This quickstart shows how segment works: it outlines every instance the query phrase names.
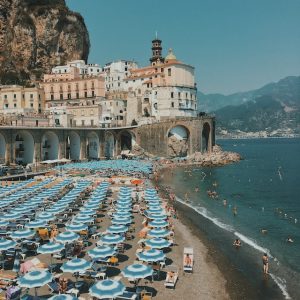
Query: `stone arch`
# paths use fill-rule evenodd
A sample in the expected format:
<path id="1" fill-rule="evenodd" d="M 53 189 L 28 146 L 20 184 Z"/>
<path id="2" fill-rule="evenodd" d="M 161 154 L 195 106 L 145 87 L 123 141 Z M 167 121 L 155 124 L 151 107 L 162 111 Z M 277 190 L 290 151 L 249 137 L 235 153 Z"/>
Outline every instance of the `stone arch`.
<path id="1" fill-rule="evenodd" d="M 86 150 L 87 158 L 90 159 L 98 159 L 99 157 L 99 139 L 98 135 L 94 132 L 89 132 L 89 133 L 87 136 L 87 146 Z"/>
<path id="2" fill-rule="evenodd" d="M 58 159 L 59 155 L 59 140 L 58 135 L 51 131 L 48 131 L 43 135 L 42 140 L 42 160 L 53 160 Z"/>
<path id="3" fill-rule="evenodd" d="M 168 150 L 167 152 L 169 156 L 174 157 L 184 157 L 188 155 L 190 148 L 189 150 L 190 138 L 190 132 L 188 128 L 186 126 L 182 125 L 176 125 L 171 128 L 168 132 Z"/>
<path id="4" fill-rule="evenodd" d="M 3 164 L 5 163 L 6 155 L 6 141 L 4 136 L 0 133 L 0 164 L 3 163 Z"/>
<path id="5" fill-rule="evenodd" d="M 136 143 L 136 137 L 134 133 L 128 130 L 122 130 L 119 135 L 120 147 L 121 151 L 124 150 L 132 150 L 132 148 Z"/>
<path id="6" fill-rule="evenodd" d="M 67 137 L 66 142 L 66 158 L 68 159 L 75 160 L 79 160 L 80 158 L 80 138 L 79 134 L 74 131 L 71 131 Z"/>
<path id="7" fill-rule="evenodd" d="M 211 132 L 210 124 L 207 122 L 206 121 L 203 125 L 201 137 L 201 152 L 206 152 L 210 150 L 210 130 Z"/>
<path id="8" fill-rule="evenodd" d="M 20 131 L 15 135 L 14 142 L 14 152 L 15 162 L 18 164 L 26 165 L 34 162 L 34 139 L 32 135 L 32 134 L 27 131 Z"/>
<path id="9" fill-rule="evenodd" d="M 110 159 L 115 156 L 115 148 L 116 140 L 114 134 L 110 132 L 106 132 L 105 135 L 105 143 L 104 147 L 105 157 L 108 159 Z"/>

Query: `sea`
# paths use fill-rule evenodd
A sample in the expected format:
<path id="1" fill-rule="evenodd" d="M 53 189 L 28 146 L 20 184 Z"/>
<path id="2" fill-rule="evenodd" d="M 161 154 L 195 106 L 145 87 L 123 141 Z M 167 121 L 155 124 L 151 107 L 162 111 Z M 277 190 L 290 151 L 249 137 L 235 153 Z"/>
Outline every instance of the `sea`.
<path id="1" fill-rule="evenodd" d="M 224 150 L 238 152 L 244 158 L 239 162 L 220 167 L 200 167 L 178 168 L 174 169 L 173 174 L 164 179 L 164 184 L 170 186 L 175 192 L 177 200 L 188 206 L 199 215 L 197 225 L 213 245 L 219 249 L 228 259 L 234 267 L 246 277 L 252 287 L 257 291 L 260 299 L 300 299 L 300 139 L 293 139 L 278 138 L 274 139 L 255 139 L 221 140 L 216 141 Z M 263 275 L 262 268 L 262 253 L 267 253 L 269 257 L 269 275 Z M 233 241 L 237 238 L 241 240 L 242 245 L 237 251 L 233 245 Z M 209 196 L 207 191 L 215 192 L 215 197 Z M 287 242 L 288 237 L 292 239 L 293 243 Z"/>

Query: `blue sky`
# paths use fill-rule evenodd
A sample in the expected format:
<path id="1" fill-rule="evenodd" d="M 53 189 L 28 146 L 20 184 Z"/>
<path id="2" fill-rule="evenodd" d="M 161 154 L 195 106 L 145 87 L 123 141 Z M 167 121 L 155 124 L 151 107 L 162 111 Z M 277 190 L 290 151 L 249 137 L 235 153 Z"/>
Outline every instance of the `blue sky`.
<path id="1" fill-rule="evenodd" d="M 150 0 L 66 0 L 68 6 L 73 10 L 81 13 L 84 18 L 90 34 L 91 45 L 89 62 L 95 62 L 102 65 L 110 61 L 120 59 L 134 59 L 142 66 L 147 65 L 151 52 L 151 42 L 156 30 L 163 43 L 164 55 L 171 46 L 179 60 L 195 66 L 196 70 L 196 78 L 199 90 L 206 93 L 222 93 L 226 94 L 258 88 L 272 81 L 277 81 L 285 76 L 294 75 L 300 75 L 300 0 Z"/>

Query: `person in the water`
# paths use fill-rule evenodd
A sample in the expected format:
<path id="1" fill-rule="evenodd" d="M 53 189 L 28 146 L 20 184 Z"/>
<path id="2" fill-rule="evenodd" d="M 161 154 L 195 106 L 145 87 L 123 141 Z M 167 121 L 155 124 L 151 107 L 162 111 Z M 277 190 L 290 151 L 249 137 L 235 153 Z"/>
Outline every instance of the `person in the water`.
<path id="1" fill-rule="evenodd" d="M 267 253 L 264 253 L 263 257 L 262 258 L 263 266 L 263 270 L 264 274 L 268 274 L 269 272 L 268 273 L 269 269 L 269 259 Z"/>

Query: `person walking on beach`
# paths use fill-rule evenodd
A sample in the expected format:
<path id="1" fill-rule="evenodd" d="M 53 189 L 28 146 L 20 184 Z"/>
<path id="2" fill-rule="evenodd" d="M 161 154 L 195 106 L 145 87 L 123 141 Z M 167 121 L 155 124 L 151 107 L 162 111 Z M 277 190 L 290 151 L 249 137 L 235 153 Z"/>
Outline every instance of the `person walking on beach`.
<path id="1" fill-rule="evenodd" d="M 262 256 L 263 266 L 263 270 L 264 274 L 268 274 L 269 272 L 268 273 L 269 265 L 269 259 L 267 253 L 264 253 L 263 258 Z"/>

